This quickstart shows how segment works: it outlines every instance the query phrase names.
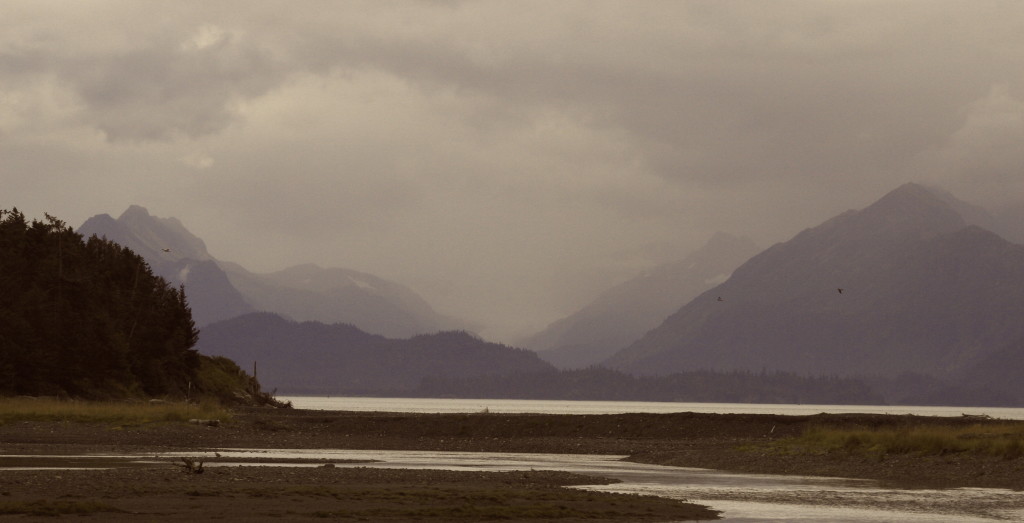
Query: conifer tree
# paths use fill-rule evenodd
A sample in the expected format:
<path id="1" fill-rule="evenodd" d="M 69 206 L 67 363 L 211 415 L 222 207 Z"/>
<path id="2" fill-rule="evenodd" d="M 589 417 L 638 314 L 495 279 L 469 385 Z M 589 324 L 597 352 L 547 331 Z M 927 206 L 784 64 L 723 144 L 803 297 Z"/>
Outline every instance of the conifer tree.
<path id="1" fill-rule="evenodd" d="M 0 321 L 0 394 L 67 395 L 82 397 L 109 397 L 135 394 L 158 395 L 183 393 L 194 377 L 200 361 L 194 348 L 198 336 L 183 288 L 174 288 L 154 273 L 142 257 L 121 245 L 94 236 L 85 240 L 62 221 L 47 214 L 45 221 L 27 222 L 23 214 L 16 210 L 0 210 Z"/>

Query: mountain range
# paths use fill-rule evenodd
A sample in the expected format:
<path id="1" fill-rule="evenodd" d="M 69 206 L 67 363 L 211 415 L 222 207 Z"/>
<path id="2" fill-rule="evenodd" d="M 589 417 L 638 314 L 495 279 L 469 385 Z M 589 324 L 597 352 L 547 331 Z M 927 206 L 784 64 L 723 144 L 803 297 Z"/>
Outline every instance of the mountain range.
<path id="1" fill-rule="evenodd" d="M 960 385 L 967 384 L 1004 390 L 1016 387 L 983 379 L 1007 362 L 1021 361 L 1024 326 L 1024 249 L 977 225 L 989 219 L 984 211 L 964 203 L 941 191 L 907 183 L 860 211 L 848 211 L 760 253 L 736 269 L 728 280 L 696 297 L 640 339 L 603 362 L 609 367 L 637 374 L 662 374 L 692 370 L 780 371 L 816 375 L 896 377 L 904 373 L 917 373 Z"/>
<path id="2" fill-rule="evenodd" d="M 542 358 L 563 369 L 584 368 L 598 363 L 640 338 L 693 298 L 727 279 L 733 270 L 760 250 L 752 240 L 717 232 L 704 246 L 683 259 L 656 267 L 609 289 L 578 311 L 553 323 L 542 331 L 519 342 L 521 346 L 538 351 Z"/>
<path id="3" fill-rule="evenodd" d="M 357 271 L 302 265 L 269 274 L 254 274 L 237 264 L 214 260 L 203 243 L 173 218 L 157 218 L 135 205 L 116 220 L 104 214 L 88 219 L 78 232 L 108 237 L 144 255 L 158 275 L 185 286 L 200 331 L 200 351 L 259 363 L 266 386 L 308 393 L 413 393 L 424 379 L 479 388 L 522 379 L 567 380 L 548 388 L 580 392 L 578 374 L 560 373 L 536 354 L 565 369 L 598 365 L 636 377 L 722 375 L 850 378 L 870 386 L 890 404 L 1024 405 L 1024 387 L 1015 375 L 1024 362 L 1024 247 L 994 232 L 1015 230 L 1005 213 L 995 216 L 936 188 L 906 183 L 863 209 L 847 211 L 756 254 L 751 241 L 720 234 L 684 260 L 656 268 L 604 292 L 597 300 L 521 343 L 539 353 L 489 343 L 461 330 L 458 322 L 435 313 L 426 301 L 402 285 Z M 662 382 L 640 380 L 643 388 Z"/>
<path id="4" fill-rule="evenodd" d="M 231 283 L 215 259 L 208 253 L 205 243 L 186 229 L 177 218 L 160 218 L 151 216 L 145 208 L 133 204 L 117 220 L 106 213 L 90 217 L 76 231 L 86 237 L 92 236 L 103 237 L 129 248 L 144 258 L 154 272 L 175 286 L 186 285 L 188 298 L 194 320 L 199 326 L 255 311 L 253 307 Z"/>
<path id="5" fill-rule="evenodd" d="M 337 268 L 321 268 L 309 263 L 266 274 L 252 273 L 239 264 L 217 260 L 207 250 L 205 243 L 186 229 L 178 219 L 152 217 L 145 208 L 133 204 L 117 220 L 104 213 L 90 218 L 77 230 L 82 235 L 104 237 L 128 247 L 145 258 L 156 273 L 175 285 L 185 284 L 194 319 L 199 327 L 259 310 L 274 312 L 294 320 L 349 323 L 376 334 L 398 337 L 467 327 L 465 323 L 436 313 L 424 299 L 404 285 L 354 270 Z"/>
<path id="6" fill-rule="evenodd" d="M 301 394 L 348 394 L 399 393 L 416 389 L 424 378 L 457 378 L 554 371 L 552 366 L 538 358 L 534 352 L 484 341 L 464 331 L 450 331 L 413 336 L 407 339 L 393 339 L 367 333 L 351 325 L 291 321 L 270 313 L 253 313 L 210 325 L 203 329 L 196 347 L 203 354 L 229 357 L 247 368 L 250 363 L 255 367 L 253 372 L 264 386 Z"/>

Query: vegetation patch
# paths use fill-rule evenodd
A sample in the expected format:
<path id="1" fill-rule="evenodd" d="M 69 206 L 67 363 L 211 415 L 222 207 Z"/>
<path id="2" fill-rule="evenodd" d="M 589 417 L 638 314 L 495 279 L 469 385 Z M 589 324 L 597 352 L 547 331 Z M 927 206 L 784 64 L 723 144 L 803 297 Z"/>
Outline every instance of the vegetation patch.
<path id="1" fill-rule="evenodd" d="M 216 401 L 205 400 L 197 404 L 182 402 L 103 401 L 65 400 L 54 398 L 0 398 L 0 425 L 22 421 L 44 421 L 96 423 L 105 423 L 117 426 L 134 426 L 165 422 L 186 422 L 191 419 L 216 419 L 227 421 L 231 419 L 231 412 Z"/>
<path id="2" fill-rule="evenodd" d="M 47 215 L 45 221 L 28 221 L 20 211 L 0 209 L 0 332 L 0 396 L 42 396 L 99 400 L 123 400 L 135 398 L 171 398 L 187 401 L 199 397 L 215 399 L 226 404 L 287 406 L 261 390 L 258 382 L 228 359 L 202 356 L 194 348 L 199 336 L 183 286 L 176 288 L 155 273 L 142 256 L 110 240 L 93 236 L 87 239 L 55 217 Z M 180 417 L 190 416 L 185 408 Z"/>
<path id="3" fill-rule="evenodd" d="M 799 437 L 778 441 L 777 445 L 788 451 L 828 453 L 833 452 L 880 456 L 909 454 L 927 456 L 937 456 L 959 453 L 969 453 L 1005 459 L 1015 459 L 1024 456 L 1024 422 L 1007 422 L 995 424 L 953 425 L 927 425 L 896 427 L 868 428 L 822 426 L 809 428 Z"/>

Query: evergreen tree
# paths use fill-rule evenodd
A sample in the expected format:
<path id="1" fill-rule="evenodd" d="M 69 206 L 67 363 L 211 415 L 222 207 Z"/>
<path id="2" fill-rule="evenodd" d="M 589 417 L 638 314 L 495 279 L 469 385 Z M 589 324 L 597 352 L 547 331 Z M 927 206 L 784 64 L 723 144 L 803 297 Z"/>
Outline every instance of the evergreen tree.
<path id="1" fill-rule="evenodd" d="M 196 374 L 200 359 L 193 348 L 198 336 L 183 288 L 174 288 L 153 272 L 142 257 L 120 245 L 94 236 L 86 240 L 61 221 L 47 214 L 45 220 L 28 222 L 18 210 L 0 210 L 0 320 L 0 394 L 67 395 L 82 397 L 108 397 L 135 394 L 158 395 L 183 393 Z"/>

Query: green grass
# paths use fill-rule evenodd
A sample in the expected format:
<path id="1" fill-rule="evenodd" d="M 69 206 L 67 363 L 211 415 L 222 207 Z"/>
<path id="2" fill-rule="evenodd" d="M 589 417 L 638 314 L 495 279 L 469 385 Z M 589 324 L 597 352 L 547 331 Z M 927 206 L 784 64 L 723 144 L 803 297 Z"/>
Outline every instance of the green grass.
<path id="1" fill-rule="evenodd" d="M 826 427 L 809 428 L 801 437 L 779 442 L 783 447 L 792 450 L 800 447 L 805 450 L 821 452 L 844 451 L 857 454 L 890 455 L 903 454 L 928 455 L 944 455 L 954 453 L 970 453 L 1007 459 L 1014 459 L 1024 456 L 1024 423 L 1007 422 L 995 424 L 982 424 L 966 426 L 917 426 L 897 428 L 861 429 Z"/>
<path id="2" fill-rule="evenodd" d="M 0 425 L 20 421 L 46 421 L 106 423 L 116 425 L 139 425 L 164 422 L 186 422 L 190 419 L 219 419 L 227 422 L 231 417 L 231 413 L 217 402 L 205 401 L 198 404 L 189 404 L 182 402 L 172 402 L 152 404 L 148 402 L 87 401 L 40 398 L 0 398 Z"/>

